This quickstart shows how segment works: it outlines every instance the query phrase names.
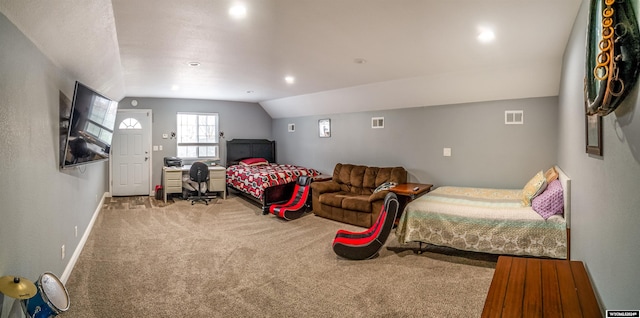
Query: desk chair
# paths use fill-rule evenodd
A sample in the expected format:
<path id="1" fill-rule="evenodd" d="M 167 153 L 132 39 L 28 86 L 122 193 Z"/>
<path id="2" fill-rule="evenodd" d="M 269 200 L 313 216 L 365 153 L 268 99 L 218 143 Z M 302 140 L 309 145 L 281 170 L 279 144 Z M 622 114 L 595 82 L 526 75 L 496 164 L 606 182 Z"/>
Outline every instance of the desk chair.
<path id="1" fill-rule="evenodd" d="M 201 162 L 194 162 L 191 167 L 189 173 L 190 180 L 195 182 L 198 184 L 197 193 L 196 195 L 192 195 L 189 197 L 192 205 L 197 201 L 204 201 L 207 206 L 210 199 L 206 194 L 206 185 L 204 192 L 201 185 L 204 183 L 208 183 L 210 178 L 209 174 L 209 170 L 207 165 Z"/>

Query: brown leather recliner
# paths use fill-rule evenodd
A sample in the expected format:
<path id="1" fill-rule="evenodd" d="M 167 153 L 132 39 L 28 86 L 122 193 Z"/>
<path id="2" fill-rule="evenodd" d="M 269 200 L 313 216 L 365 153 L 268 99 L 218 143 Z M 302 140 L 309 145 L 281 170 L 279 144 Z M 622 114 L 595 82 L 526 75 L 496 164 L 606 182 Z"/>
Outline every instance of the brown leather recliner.
<path id="1" fill-rule="evenodd" d="M 332 179 L 328 181 L 316 182 L 311 183 L 312 205 L 313 211 L 316 215 L 342 222 L 369 228 L 377 220 L 386 195 L 390 191 L 384 190 L 374 193 L 377 187 L 387 182 L 393 182 L 397 184 L 407 183 L 407 171 L 401 167 L 390 167 L 384 168 L 338 163 L 334 169 Z"/>

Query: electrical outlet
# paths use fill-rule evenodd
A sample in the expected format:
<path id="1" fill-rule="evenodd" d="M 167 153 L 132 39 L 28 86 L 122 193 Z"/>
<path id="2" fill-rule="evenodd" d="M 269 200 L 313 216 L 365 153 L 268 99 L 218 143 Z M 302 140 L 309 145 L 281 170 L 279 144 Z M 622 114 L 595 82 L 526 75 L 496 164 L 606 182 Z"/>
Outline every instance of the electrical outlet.
<path id="1" fill-rule="evenodd" d="M 65 257 L 65 245 L 62 245 L 61 248 L 61 259 L 64 259 Z"/>
<path id="2" fill-rule="evenodd" d="M 79 227 L 75 226 L 75 236 L 77 239 L 78 235 L 78 228 Z"/>

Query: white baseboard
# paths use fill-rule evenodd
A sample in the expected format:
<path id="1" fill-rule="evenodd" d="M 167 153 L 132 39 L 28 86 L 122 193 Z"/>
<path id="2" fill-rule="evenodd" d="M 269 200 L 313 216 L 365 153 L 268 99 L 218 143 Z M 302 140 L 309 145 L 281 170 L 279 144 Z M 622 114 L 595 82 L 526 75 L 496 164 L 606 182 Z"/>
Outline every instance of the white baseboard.
<path id="1" fill-rule="evenodd" d="M 60 279 L 63 284 L 67 284 L 66 283 L 81 253 L 93 227 L 96 220 L 101 210 L 104 203 L 106 197 L 110 197 L 110 192 L 105 192 L 102 197 L 82 237 L 70 259 L 66 266 L 64 271 L 61 276 Z"/>

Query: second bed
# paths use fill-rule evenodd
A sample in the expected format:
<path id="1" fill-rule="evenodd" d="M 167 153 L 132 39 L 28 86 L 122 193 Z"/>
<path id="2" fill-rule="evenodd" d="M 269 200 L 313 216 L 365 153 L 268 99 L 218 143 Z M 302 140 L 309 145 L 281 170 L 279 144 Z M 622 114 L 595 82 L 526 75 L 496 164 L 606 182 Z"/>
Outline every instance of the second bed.
<path id="1" fill-rule="evenodd" d="M 396 235 L 400 243 L 419 242 L 469 251 L 497 254 L 522 255 L 567 259 L 569 252 L 568 232 L 570 227 L 570 179 L 556 165 L 555 169 L 559 174 L 555 188 L 550 186 L 545 191 L 555 189 L 555 201 L 560 200 L 562 213 L 543 216 L 531 206 L 523 206 L 522 201 L 523 189 L 499 189 L 456 187 L 440 187 L 415 200 L 407 205 L 396 229 Z M 541 195 L 549 196 L 542 191 Z M 561 196 L 558 200 L 558 191 Z M 561 191 L 556 189 L 561 186 Z"/>

